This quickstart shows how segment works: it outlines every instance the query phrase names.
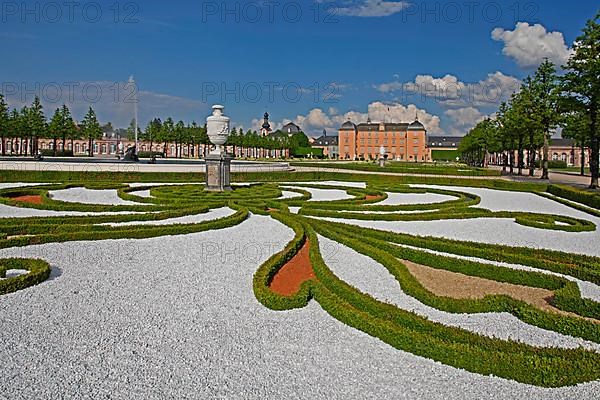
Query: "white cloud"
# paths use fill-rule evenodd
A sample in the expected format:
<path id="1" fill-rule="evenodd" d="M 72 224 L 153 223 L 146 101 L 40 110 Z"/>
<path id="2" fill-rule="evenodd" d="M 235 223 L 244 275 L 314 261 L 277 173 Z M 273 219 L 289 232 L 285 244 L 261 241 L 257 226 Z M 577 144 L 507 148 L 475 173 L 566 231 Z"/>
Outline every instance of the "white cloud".
<path id="1" fill-rule="evenodd" d="M 491 33 L 493 40 L 504 42 L 503 54 L 514 59 L 522 68 L 534 68 L 538 66 L 547 58 L 559 66 L 564 65 L 571 55 L 573 51 L 566 45 L 562 32 L 548 32 L 545 27 L 539 24 L 531 25 L 525 22 L 518 22 L 514 30 L 512 31 L 501 28 L 495 28 Z"/>
<path id="2" fill-rule="evenodd" d="M 518 91 L 521 81 L 514 77 L 508 76 L 499 71 L 490 74 L 484 79 L 474 83 L 466 83 L 459 80 L 456 76 L 448 74 L 439 78 L 428 75 L 418 75 L 413 82 L 390 82 L 374 86 L 380 93 L 392 93 L 401 91 L 403 96 L 418 95 L 424 98 L 431 98 L 439 102 L 442 106 L 449 107 L 484 106 L 494 106 L 508 99 L 513 92 Z"/>
<path id="3" fill-rule="evenodd" d="M 464 107 L 462 108 L 458 108 L 446 110 L 445 114 L 452 122 L 449 129 L 449 134 L 455 136 L 462 136 L 464 135 L 477 124 L 487 118 L 493 119 L 497 118 L 495 113 L 488 115 L 484 114 L 478 109 L 474 107 Z"/>
<path id="4" fill-rule="evenodd" d="M 355 123 L 364 123 L 369 118 L 374 122 L 413 122 L 417 113 L 419 119 L 427 129 L 429 133 L 436 134 L 444 132 L 440 126 L 440 118 L 413 104 L 405 106 L 398 103 L 393 103 L 387 104 L 380 102 L 369 103 L 367 112 L 363 112 L 354 110 L 350 110 L 344 113 L 327 113 L 323 110 L 319 108 L 312 109 L 305 115 L 297 115 L 293 120 L 285 119 L 281 122 L 271 123 L 274 130 L 289 122 L 293 122 L 301 127 L 305 133 L 314 136 L 320 136 L 324 128 L 332 135 L 336 135 L 341 125 L 345 122 L 349 120 Z M 252 126 L 257 127 L 263 122 L 255 119 Z"/>
<path id="5" fill-rule="evenodd" d="M 361 1 L 353 1 L 350 5 L 343 7 L 332 8 L 331 11 L 340 16 L 367 17 L 383 17 L 392 15 L 398 13 L 412 5 L 406 1 L 395 1 L 373 0 L 363 0 Z"/>

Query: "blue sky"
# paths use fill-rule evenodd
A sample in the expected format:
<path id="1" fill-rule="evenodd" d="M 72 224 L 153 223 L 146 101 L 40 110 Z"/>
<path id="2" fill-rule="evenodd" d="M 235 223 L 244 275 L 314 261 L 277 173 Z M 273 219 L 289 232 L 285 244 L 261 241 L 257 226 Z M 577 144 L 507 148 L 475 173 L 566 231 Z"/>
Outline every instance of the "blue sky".
<path id="1" fill-rule="evenodd" d="M 546 56 L 558 63 L 568 58 L 569 48 L 587 20 L 599 10 L 592 2 L 534 1 L 457 2 L 356 0 L 320 1 L 161 1 L 147 0 L 138 2 L 81 2 L 68 6 L 61 2 L 3 2 L 0 11 L 0 36 L 2 40 L 1 89 L 14 107 L 31 101 L 35 92 L 40 94 L 49 114 L 62 103 L 70 104 L 76 118 L 81 118 L 90 102 L 97 110 L 101 120 L 127 126 L 133 107 L 123 86 L 132 73 L 139 86 L 140 123 L 144 124 L 154 116 L 203 121 L 213 103 L 222 103 L 236 125 L 253 129 L 264 112 L 269 110 L 275 126 L 293 120 L 314 136 L 326 128 L 332 135 L 343 120 L 409 121 L 417 114 L 432 134 L 463 135 L 473 124 L 491 113 Z"/>

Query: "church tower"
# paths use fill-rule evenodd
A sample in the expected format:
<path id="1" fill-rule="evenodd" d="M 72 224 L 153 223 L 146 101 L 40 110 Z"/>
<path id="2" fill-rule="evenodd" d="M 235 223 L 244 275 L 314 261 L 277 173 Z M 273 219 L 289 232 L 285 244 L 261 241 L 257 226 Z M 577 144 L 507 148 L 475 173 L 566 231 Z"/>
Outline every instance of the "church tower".
<path id="1" fill-rule="evenodd" d="M 264 117 L 264 121 L 261 128 L 261 136 L 268 136 L 272 131 L 271 126 L 269 122 L 269 116 L 268 112 L 265 112 Z"/>

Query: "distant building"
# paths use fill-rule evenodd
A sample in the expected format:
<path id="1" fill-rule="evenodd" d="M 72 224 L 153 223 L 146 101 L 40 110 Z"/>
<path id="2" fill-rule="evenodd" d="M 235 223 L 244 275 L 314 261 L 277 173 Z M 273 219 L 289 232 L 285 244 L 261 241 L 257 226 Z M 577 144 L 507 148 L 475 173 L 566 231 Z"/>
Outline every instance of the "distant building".
<path id="1" fill-rule="evenodd" d="M 327 132 L 324 130 L 322 136 L 314 140 L 310 145 L 314 148 L 319 148 L 323 149 L 323 153 L 324 157 L 335 159 L 339 158 L 339 144 L 337 136 L 327 136 Z"/>
<path id="2" fill-rule="evenodd" d="M 411 123 L 374 123 L 369 120 L 365 123 L 355 124 L 350 121 L 345 122 L 339 130 L 339 157 L 345 159 L 379 159 L 381 145 L 385 148 L 388 158 L 401 161 L 429 161 L 430 157 L 427 148 L 427 132 L 424 126 L 417 119 Z"/>
<path id="3" fill-rule="evenodd" d="M 282 127 L 281 131 L 287 134 L 289 135 L 287 136 L 292 136 L 293 134 L 301 132 L 301 128 L 297 125 L 291 122 Z"/>
<path id="4" fill-rule="evenodd" d="M 458 148 L 462 140 L 462 137 L 441 136 L 428 136 L 428 146 L 429 159 L 432 161 L 455 161 L 459 157 Z"/>

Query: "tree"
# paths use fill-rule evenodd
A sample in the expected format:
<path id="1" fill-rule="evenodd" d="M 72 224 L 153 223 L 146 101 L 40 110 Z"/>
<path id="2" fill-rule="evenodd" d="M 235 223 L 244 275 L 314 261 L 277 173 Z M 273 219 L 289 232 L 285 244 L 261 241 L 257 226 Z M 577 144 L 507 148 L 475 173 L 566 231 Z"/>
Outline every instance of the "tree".
<path id="1" fill-rule="evenodd" d="M 558 111 L 559 97 L 559 86 L 555 65 L 546 58 L 545 61 L 540 65 L 535 74 L 532 83 L 532 88 L 534 100 L 534 110 L 533 115 L 537 122 L 539 122 L 543 137 L 543 150 L 542 173 L 541 179 L 548 179 L 549 145 L 551 133 L 560 123 L 560 115 Z"/>
<path id="2" fill-rule="evenodd" d="M 71 142 L 71 148 L 73 151 L 73 140 L 77 138 L 79 133 L 76 125 L 72 117 L 71 113 L 69 109 L 66 105 L 63 105 L 61 109 L 62 119 L 63 124 L 62 129 L 62 150 L 64 155 L 66 147 L 66 141 L 68 138 Z"/>
<path id="3" fill-rule="evenodd" d="M 168 141 L 169 142 L 173 140 L 175 126 L 174 128 L 174 122 L 173 120 L 170 116 L 168 119 L 163 122 L 161 133 L 161 138 L 164 143 L 163 149 L 164 157 L 166 158 L 168 153 L 167 149 L 168 145 Z"/>
<path id="4" fill-rule="evenodd" d="M 568 71 L 561 79 L 563 96 L 567 98 L 569 103 L 573 105 L 573 111 L 582 111 L 587 115 L 589 124 L 588 137 L 591 150 L 590 168 L 591 172 L 591 179 L 590 188 L 597 189 L 599 184 L 600 166 L 600 140 L 598 116 L 600 112 L 600 26 L 598 20 L 600 16 L 600 11 L 595 17 L 587 22 L 582 34 L 574 41 L 574 52 L 564 68 Z"/>
<path id="5" fill-rule="evenodd" d="M 562 137 L 565 138 L 573 139 L 578 147 L 580 148 L 581 154 L 581 169 L 580 173 L 583 177 L 585 174 L 585 151 L 589 144 L 589 136 L 588 132 L 589 126 L 589 116 L 583 112 L 574 112 L 565 116 L 563 120 L 563 124 Z"/>
<path id="6" fill-rule="evenodd" d="M 63 129 L 64 127 L 63 114 L 60 109 L 57 108 L 52 118 L 48 127 L 48 135 L 53 141 L 53 156 L 57 156 L 57 144 L 58 138 L 62 136 Z"/>
<path id="7" fill-rule="evenodd" d="M 33 138 L 32 153 L 36 153 L 38 148 L 38 138 L 46 135 L 47 124 L 46 119 L 43 112 L 43 108 L 41 104 L 40 100 L 38 96 L 36 96 L 31 106 L 26 113 L 26 117 L 28 130 Z"/>
<path id="8" fill-rule="evenodd" d="M 143 140 L 150 142 L 150 152 L 154 151 L 153 150 L 153 144 L 155 140 L 160 140 L 160 135 L 162 128 L 162 122 L 160 118 L 156 118 L 150 121 L 145 130 L 142 136 Z"/>
<path id="9" fill-rule="evenodd" d="M 93 148 L 93 144 L 94 140 L 102 138 L 102 128 L 99 123 L 96 116 L 95 112 L 90 105 L 88 112 L 85 116 L 83 120 L 81 126 L 82 136 L 88 139 L 88 148 L 89 156 L 93 157 L 94 153 Z"/>
<path id="10" fill-rule="evenodd" d="M 4 97 L 0 92 L 0 136 L 1 140 L 0 145 L 2 148 L 2 156 L 6 155 L 6 138 L 8 135 L 8 131 L 10 124 L 10 117 L 8 107 L 4 99 Z"/>
<path id="11" fill-rule="evenodd" d="M 474 166 L 481 167 L 485 166 L 485 161 L 489 152 L 496 152 L 500 150 L 500 143 L 499 130 L 496 122 L 488 118 L 476 125 L 462 140 L 458 150 L 462 160 L 469 165 Z"/>

